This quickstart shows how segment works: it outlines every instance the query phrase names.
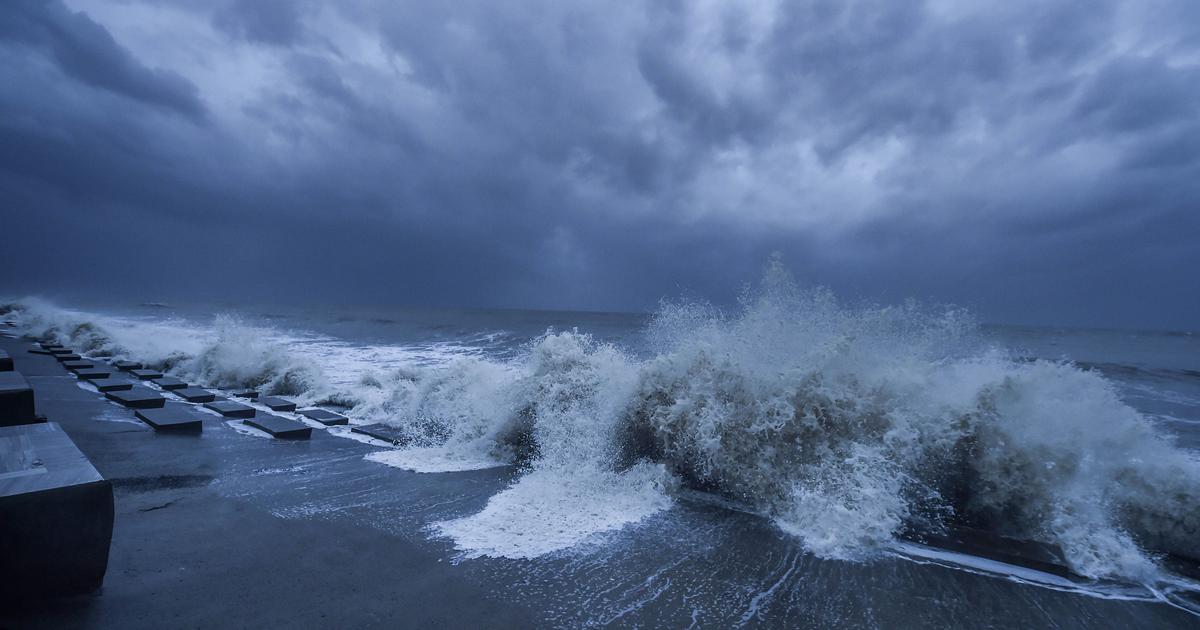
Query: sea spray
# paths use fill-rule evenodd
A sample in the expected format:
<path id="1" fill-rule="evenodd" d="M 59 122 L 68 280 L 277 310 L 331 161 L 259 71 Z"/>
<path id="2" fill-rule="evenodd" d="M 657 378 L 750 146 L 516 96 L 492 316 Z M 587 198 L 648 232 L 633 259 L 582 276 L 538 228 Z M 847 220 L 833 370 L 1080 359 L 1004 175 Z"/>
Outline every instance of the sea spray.
<path id="1" fill-rule="evenodd" d="M 233 317 L 219 315 L 214 320 L 214 338 L 180 367 L 182 375 L 213 387 L 234 388 L 250 387 L 263 389 L 266 393 L 297 396 L 326 390 L 322 373 L 318 367 L 295 356 L 285 345 L 270 340 L 266 331 L 245 324 Z"/>
<path id="2" fill-rule="evenodd" d="M 477 514 L 434 525 L 439 533 L 451 537 L 468 556 L 532 557 L 571 547 L 593 536 L 635 523 L 671 505 L 668 489 L 673 482 L 662 465 L 643 461 L 620 470 L 617 435 L 637 387 L 637 371 L 633 363 L 613 346 L 595 343 L 590 337 L 577 332 L 549 333 L 537 341 L 523 364 L 521 376 L 512 385 L 526 405 L 519 411 L 533 450 L 526 472 L 511 486 L 490 499 L 486 507 Z"/>
<path id="3" fill-rule="evenodd" d="M 318 366 L 293 352 L 288 346 L 297 339 L 273 330 L 249 325 L 232 316 L 216 315 L 209 324 L 178 320 L 149 320 L 104 315 L 61 308 L 36 298 L 28 298 L 13 305 L 18 324 L 24 334 L 44 340 L 63 344 L 93 357 L 134 360 L 203 386 L 232 388 L 255 387 L 274 394 L 320 397 L 332 395 Z"/>
<path id="4" fill-rule="evenodd" d="M 1074 571 L 1091 577 L 1114 576 L 1143 579 L 1153 571 L 1153 550 L 1198 557 L 1197 528 L 1200 523 L 1200 467 L 1194 455 L 1169 445 L 1145 418 L 1121 402 L 1105 379 L 1062 362 L 1020 361 L 980 342 L 969 319 L 956 310 L 929 313 L 910 304 L 899 308 L 845 308 L 825 290 L 802 290 L 776 267 L 759 290 L 746 296 L 737 314 L 725 318 L 685 307 L 665 307 L 653 325 L 659 354 L 644 366 L 640 399 L 630 420 L 653 438 L 652 452 L 690 482 L 748 504 L 770 516 L 818 556 L 864 558 L 905 529 L 967 524 L 1058 545 Z"/>

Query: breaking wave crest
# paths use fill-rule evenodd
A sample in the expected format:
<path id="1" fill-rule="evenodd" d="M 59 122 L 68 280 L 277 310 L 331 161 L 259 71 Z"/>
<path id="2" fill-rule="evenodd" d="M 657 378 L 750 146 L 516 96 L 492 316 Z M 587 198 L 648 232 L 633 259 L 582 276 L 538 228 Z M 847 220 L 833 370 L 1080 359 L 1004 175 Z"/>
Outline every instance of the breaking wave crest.
<path id="1" fill-rule="evenodd" d="M 645 518 L 669 506 L 679 485 L 716 493 L 769 517 L 817 556 L 845 559 L 866 559 L 900 538 L 960 525 L 1058 546 L 1072 570 L 1084 576 L 1151 580 L 1163 554 L 1200 558 L 1200 460 L 1162 437 L 1148 420 L 1123 402 L 1103 375 L 1068 363 L 1025 359 L 987 343 L 968 314 L 954 309 L 929 310 L 912 303 L 894 307 L 847 307 L 825 290 L 800 288 L 779 265 L 772 265 L 758 289 L 748 292 L 731 315 L 697 302 L 664 304 L 646 331 L 650 352 L 642 359 L 576 331 L 546 332 L 513 361 L 456 355 L 436 364 L 385 369 L 365 363 L 332 381 L 285 340 L 263 341 L 264 332 L 223 318 L 182 338 L 153 339 L 144 329 L 133 339 L 101 322 L 74 323 L 49 316 L 62 310 L 25 304 L 21 324 L 29 331 L 93 351 L 148 360 L 211 386 L 267 385 L 274 391 L 345 403 L 356 421 L 387 422 L 400 428 L 410 441 L 405 448 L 373 458 L 429 473 L 492 464 L 518 464 L 522 474 L 477 514 L 433 525 L 468 555 L 528 557 L 556 551 Z"/>
<path id="2" fill-rule="evenodd" d="M 151 320 L 116 317 L 61 308 L 36 298 L 27 298 L 11 306 L 24 333 L 43 340 L 61 343 L 92 357 L 134 360 L 206 386 L 230 388 L 260 388 L 273 394 L 326 396 L 329 391 L 320 367 L 289 349 L 297 339 L 267 328 L 251 326 L 232 316 L 218 314 L 207 324 L 170 320 Z"/>

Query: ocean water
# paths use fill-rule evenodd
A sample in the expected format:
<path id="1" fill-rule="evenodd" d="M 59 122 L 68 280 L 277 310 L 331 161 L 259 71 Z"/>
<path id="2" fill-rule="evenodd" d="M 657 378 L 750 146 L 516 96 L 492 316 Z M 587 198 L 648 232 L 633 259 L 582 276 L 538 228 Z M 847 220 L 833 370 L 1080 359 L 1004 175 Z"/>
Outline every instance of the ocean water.
<path id="1" fill-rule="evenodd" d="M 1200 612 L 1200 584 L 1191 578 L 1200 555 L 1200 336 L 1185 332 L 1079 330 L 981 325 L 963 310 L 906 305 L 846 305 L 825 289 L 798 286 L 783 269 L 773 269 L 731 309 L 674 301 L 647 315 L 520 311 L 254 307 L 212 304 L 64 305 L 26 297 L 2 307 L 27 335 L 60 341 L 88 354 L 140 360 L 186 380 L 216 388 L 252 387 L 345 412 L 355 424 L 383 422 L 401 429 L 408 443 L 369 454 L 372 461 L 434 476 L 513 465 L 514 479 L 475 513 L 427 523 L 426 536 L 451 542 L 460 562 L 487 558 L 477 571 L 593 571 L 598 564 L 634 577 L 630 597 L 669 601 L 703 573 L 738 572 L 730 567 L 700 568 L 716 540 L 744 549 L 743 560 L 765 552 L 751 542 L 764 536 L 784 542 L 760 559 L 759 584 L 725 611 L 720 600 L 693 609 L 710 621 L 754 621 L 768 602 L 816 574 L 861 584 L 908 580 L 895 563 L 945 566 L 975 579 L 1109 600 L 1151 601 Z M 1031 545 L 1071 571 L 1067 577 L 940 544 L 957 532 L 973 532 L 990 544 Z M 699 606 L 685 596 L 676 606 Z"/>

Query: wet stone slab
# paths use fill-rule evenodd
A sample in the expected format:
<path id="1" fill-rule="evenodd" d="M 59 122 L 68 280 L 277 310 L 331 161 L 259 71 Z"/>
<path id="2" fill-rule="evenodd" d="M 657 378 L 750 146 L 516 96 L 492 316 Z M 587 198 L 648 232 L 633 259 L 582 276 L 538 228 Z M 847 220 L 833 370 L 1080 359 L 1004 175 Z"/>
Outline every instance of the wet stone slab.
<path id="1" fill-rule="evenodd" d="M 111 370 L 100 368 L 86 368 L 88 369 L 75 370 L 74 372 L 77 377 L 84 380 L 96 380 L 107 379 L 112 375 Z"/>
<path id="2" fill-rule="evenodd" d="M 123 360 L 112 362 L 113 366 L 122 371 L 129 371 L 143 368 L 143 365 L 139 362 Z"/>
<path id="3" fill-rule="evenodd" d="M 217 400 L 203 405 L 209 409 L 217 412 L 226 417 L 235 418 L 253 418 L 256 413 L 255 409 L 246 405 L 234 401 L 226 400 Z"/>
<path id="4" fill-rule="evenodd" d="M 126 390 L 112 391 L 105 392 L 105 396 L 109 399 L 130 408 L 139 409 L 160 408 L 165 405 L 166 399 L 156 392 L 147 388 L 140 386 Z"/>
<path id="5" fill-rule="evenodd" d="M 277 397 L 264 397 L 257 400 L 257 402 L 266 406 L 275 411 L 282 411 L 286 412 L 295 411 L 297 407 L 296 403 L 286 399 Z"/>
<path id="6" fill-rule="evenodd" d="M 255 417 L 242 421 L 247 425 L 261 430 L 279 439 L 310 439 L 312 428 L 302 423 L 270 414 L 262 414 Z"/>
<path id="7" fill-rule="evenodd" d="M 112 484 L 103 478 L 57 423 L 40 424 L 0 428 L 0 549 L 0 575 L 4 576 L 4 596 L 44 596 L 86 593 L 99 589 L 106 573 L 114 519 Z"/>
<path id="8" fill-rule="evenodd" d="M 163 389 L 169 391 L 186 388 L 189 384 L 177 378 L 165 376 L 164 377 L 152 380 L 153 383 Z"/>
<path id="9" fill-rule="evenodd" d="M 157 431 L 184 432 L 202 432 L 202 418 L 198 416 L 191 406 L 180 403 L 169 403 L 162 408 L 152 409 L 139 409 L 134 413 L 138 418 Z"/>
<path id="10" fill-rule="evenodd" d="M 151 369 L 133 369 L 128 371 L 134 376 L 141 380 L 151 380 L 163 378 L 164 375 L 159 371 Z"/>
<path id="11" fill-rule="evenodd" d="M 20 372 L 14 371 L 0 372 L 0 426 L 8 426 L 32 423 L 41 421 L 36 416 L 33 390 L 28 382 Z"/>
<path id="12" fill-rule="evenodd" d="M 216 396 L 213 392 L 199 388 L 191 387 L 187 387 L 179 389 L 171 390 L 171 393 L 191 403 L 211 403 L 215 401 Z"/>
<path id="13" fill-rule="evenodd" d="M 68 370 L 74 371 L 78 369 L 90 368 L 95 367 L 94 362 L 84 359 L 80 359 L 78 360 L 71 360 L 62 362 L 63 367 Z"/>
<path id="14" fill-rule="evenodd" d="M 97 388 L 102 393 L 126 390 L 130 390 L 133 386 L 133 382 L 125 379 L 111 378 L 98 378 L 96 379 L 89 379 L 85 382 Z"/>
<path id="15" fill-rule="evenodd" d="M 299 410 L 298 413 L 310 419 L 321 423 L 327 426 L 348 425 L 348 417 L 323 409 L 317 408 L 309 409 Z"/>
<path id="16" fill-rule="evenodd" d="M 396 445 L 401 445 L 408 442 L 407 436 L 397 428 L 386 424 L 370 424 L 350 427 L 352 432 L 360 434 Z"/>

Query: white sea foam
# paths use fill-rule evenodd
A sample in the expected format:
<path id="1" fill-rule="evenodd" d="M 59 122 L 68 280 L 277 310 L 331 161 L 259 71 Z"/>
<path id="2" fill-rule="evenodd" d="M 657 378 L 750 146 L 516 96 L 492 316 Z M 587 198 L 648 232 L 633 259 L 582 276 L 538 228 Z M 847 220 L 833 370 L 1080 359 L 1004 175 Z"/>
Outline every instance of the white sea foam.
<path id="1" fill-rule="evenodd" d="M 384 450 L 371 453 L 366 456 L 367 460 L 416 472 L 427 473 L 459 472 L 492 468 L 505 465 L 505 463 L 483 452 L 472 453 L 459 447 L 435 446 Z M 371 443 L 376 441 L 367 438 Z"/>
<path id="2" fill-rule="evenodd" d="M 666 490 L 670 477 L 660 465 L 642 464 L 619 474 L 605 469 L 573 469 L 564 471 L 553 468 L 539 468 L 524 475 L 512 486 L 492 497 L 482 512 L 462 518 L 434 524 L 437 533 L 452 538 L 458 548 L 468 557 L 488 556 L 514 558 L 532 558 L 573 547 L 599 534 L 620 529 L 670 507 L 672 502 Z"/>

